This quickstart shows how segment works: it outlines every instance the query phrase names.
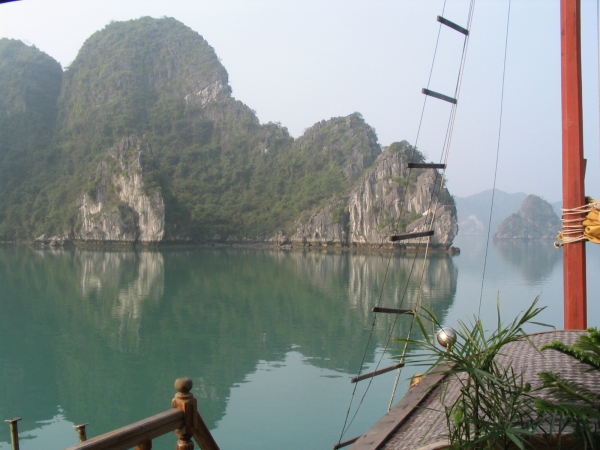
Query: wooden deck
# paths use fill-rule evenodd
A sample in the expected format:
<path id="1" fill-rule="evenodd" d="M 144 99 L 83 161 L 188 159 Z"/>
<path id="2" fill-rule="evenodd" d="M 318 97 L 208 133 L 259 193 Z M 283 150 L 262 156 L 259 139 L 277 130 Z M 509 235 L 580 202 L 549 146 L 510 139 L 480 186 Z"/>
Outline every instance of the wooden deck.
<path id="1" fill-rule="evenodd" d="M 381 419 L 352 445 L 351 450 L 373 450 L 377 449 L 394 450 L 413 450 L 428 447 L 432 444 L 445 440 L 448 433 L 443 405 L 440 398 L 439 385 L 443 377 L 441 373 L 434 371 L 424 378 L 419 385 L 409 390 L 401 400 Z M 537 373 L 545 371 L 560 372 L 564 377 L 578 381 L 600 392 L 600 373 L 586 365 L 568 356 L 553 350 L 546 350 L 540 353 L 525 340 L 507 344 L 498 360 L 512 364 L 516 371 L 523 371 L 525 380 L 535 388 L 541 386 Z M 531 339 L 538 348 L 554 340 L 559 340 L 569 345 L 575 342 L 582 331 L 552 331 L 530 335 Z M 449 381 L 449 385 L 444 397 L 445 404 L 450 404 L 456 400 L 461 383 Z"/>

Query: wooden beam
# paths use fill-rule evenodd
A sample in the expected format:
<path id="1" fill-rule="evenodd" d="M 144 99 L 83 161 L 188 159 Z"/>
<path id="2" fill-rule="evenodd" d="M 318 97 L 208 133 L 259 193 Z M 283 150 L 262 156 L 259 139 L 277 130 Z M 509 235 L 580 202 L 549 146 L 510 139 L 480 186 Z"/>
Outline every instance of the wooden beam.
<path id="1" fill-rule="evenodd" d="M 173 408 L 169 410 L 99 436 L 92 438 L 73 446 L 69 447 L 64 450 L 124 450 L 134 448 L 139 444 L 180 428 L 184 426 L 183 413 L 181 410 Z"/>
<path id="2" fill-rule="evenodd" d="M 402 367 L 406 364 L 403 363 L 399 363 L 392 366 L 386 367 L 388 368 L 381 369 L 371 372 L 357 376 L 351 379 L 351 383 L 355 383 L 369 378 L 389 372 Z"/>
<path id="3" fill-rule="evenodd" d="M 429 392 L 439 384 L 444 378 L 450 367 L 446 363 L 442 363 L 431 371 L 418 385 L 410 389 L 400 401 L 381 419 L 355 442 L 349 450 L 372 450 L 381 448 L 384 444 L 411 414 L 424 400 Z"/>
<path id="4" fill-rule="evenodd" d="M 404 240 L 429 236 L 433 236 L 434 232 L 433 230 L 427 230 L 429 231 L 417 232 L 408 233 L 404 233 L 397 235 L 393 235 L 389 237 L 390 242 L 394 242 Z"/>
<path id="5" fill-rule="evenodd" d="M 585 164 L 583 157 L 583 133 L 582 90 L 580 20 L 580 0 L 561 0 L 561 49 L 562 103 L 563 187 L 563 207 L 569 209 L 585 204 L 584 177 Z M 585 241 L 567 244 L 563 247 L 564 269 L 564 329 L 584 330 L 587 326 L 586 263 Z"/>
<path id="6" fill-rule="evenodd" d="M 193 436 L 194 439 L 200 448 L 202 450 L 220 450 L 217 444 L 209 430 L 198 411 L 196 411 L 195 416 L 195 426 Z"/>
<path id="7" fill-rule="evenodd" d="M 371 312 L 382 313 L 403 314 L 411 314 L 409 315 L 415 314 L 413 310 L 400 309 L 396 308 L 375 307 L 373 307 Z"/>
<path id="8" fill-rule="evenodd" d="M 457 99 L 425 88 L 423 88 L 422 91 L 423 94 L 454 104 L 457 104 Z"/>
<path id="9" fill-rule="evenodd" d="M 353 438 L 339 443 L 333 446 L 333 450 L 337 450 L 341 448 L 345 447 L 355 442 L 359 439 L 360 436 L 358 436 Z"/>
<path id="10" fill-rule="evenodd" d="M 446 168 L 446 164 L 428 163 L 408 163 L 408 168 L 421 168 L 428 169 L 426 168 L 440 169 L 444 169 Z"/>
<path id="11" fill-rule="evenodd" d="M 446 19 L 441 16 L 437 16 L 437 21 L 444 25 L 445 25 L 465 35 L 466 36 L 468 36 L 469 32 L 467 29 L 453 22 Z"/>

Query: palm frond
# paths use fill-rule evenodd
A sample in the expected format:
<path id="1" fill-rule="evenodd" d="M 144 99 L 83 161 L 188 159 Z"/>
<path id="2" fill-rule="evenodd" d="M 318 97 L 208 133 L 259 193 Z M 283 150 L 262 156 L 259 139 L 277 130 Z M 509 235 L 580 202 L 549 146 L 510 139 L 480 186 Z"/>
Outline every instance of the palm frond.
<path id="1" fill-rule="evenodd" d="M 600 415 L 596 409 L 588 405 L 579 403 L 565 403 L 567 402 L 558 403 L 544 399 L 539 398 L 535 400 L 535 405 L 538 413 L 560 416 L 574 420 L 588 420 L 592 418 L 600 418 Z"/>
<path id="2" fill-rule="evenodd" d="M 600 332 L 595 328 L 588 328 L 588 335 L 579 336 L 578 340 L 572 345 L 567 345 L 559 341 L 554 341 L 542 347 L 540 350 L 553 349 L 573 357 L 586 364 L 600 371 Z"/>
<path id="3" fill-rule="evenodd" d="M 502 442 L 507 446 L 511 443 L 520 448 L 525 449 L 541 423 L 535 405 L 530 385 L 524 382 L 523 374 L 510 366 L 504 368 L 496 359 L 506 344 L 525 338 L 535 348 L 523 328 L 545 308 L 537 308 L 538 296 L 528 309 L 506 325 L 502 322 L 498 300 L 496 328 L 490 333 L 486 331 L 480 318 L 475 316 L 468 322 L 459 321 L 456 331 L 457 340 L 450 353 L 438 345 L 436 339 L 428 330 L 429 324 L 442 328 L 431 309 L 421 308 L 415 317 L 417 325 L 423 334 L 423 340 L 393 339 L 397 342 L 413 347 L 419 345 L 419 350 L 406 357 L 407 362 L 422 363 L 426 360 L 449 363 L 445 373 L 462 384 L 458 399 L 445 409 L 450 442 L 458 448 L 494 448 L 494 442 Z M 446 397 L 448 383 L 442 383 L 441 390 L 442 401 Z"/>

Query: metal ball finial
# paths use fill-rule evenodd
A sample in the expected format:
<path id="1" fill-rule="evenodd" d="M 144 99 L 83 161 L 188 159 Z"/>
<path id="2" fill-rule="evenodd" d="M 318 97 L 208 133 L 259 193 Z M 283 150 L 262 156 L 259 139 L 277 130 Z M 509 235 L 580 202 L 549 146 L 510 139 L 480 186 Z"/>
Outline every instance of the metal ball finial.
<path id="1" fill-rule="evenodd" d="M 177 391 L 181 393 L 186 394 L 190 392 L 193 386 L 193 383 L 191 379 L 186 377 L 182 377 L 184 378 L 180 378 L 176 379 L 174 385 Z"/>
<path id="2" fill-rule="evenodd" d="M 438 332 L 437 337 L 438 343 L 444 347 L 450 352 L 452 347 L 456 342 L 457 338 L 457 334 L 453 329 L 449 327 L 445 327 Z"/>

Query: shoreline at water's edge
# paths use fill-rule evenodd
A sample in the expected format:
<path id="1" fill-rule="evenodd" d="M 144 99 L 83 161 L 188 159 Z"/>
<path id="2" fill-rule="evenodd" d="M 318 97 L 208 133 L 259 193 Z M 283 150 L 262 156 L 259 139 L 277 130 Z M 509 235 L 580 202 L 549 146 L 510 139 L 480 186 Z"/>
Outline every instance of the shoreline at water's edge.
<path id="1" fill-rule="evenodd" d="M 27 245 L 42 249 L 56 249 L 73 247 L 78 248 L 101 250 L 156 249 L 215 248 L 246 248 L 314 251 L 328 252 L 379 253 L 387 251 L 393 248 L 395 252 L 414 252 L 415 248 L 422 252 L 426 248 L 425 244 L 416 245 L 396 244 L 361 244 L 350 246 L 345 246 L 337 244 L 327 245 L 298 245 L 263 242 L 192 242 L 180 241 L 146 242 L 100 241 L 75 241 L 66 239 L 59 242 L 41 242 L 37 240 L 19 241 L 0 241 L 0 245 Z M 448 254 L 454 256 L 460 254 L 460 248 L 452 246 L 430 246 L 429 252 L 440 254 Z"/>

